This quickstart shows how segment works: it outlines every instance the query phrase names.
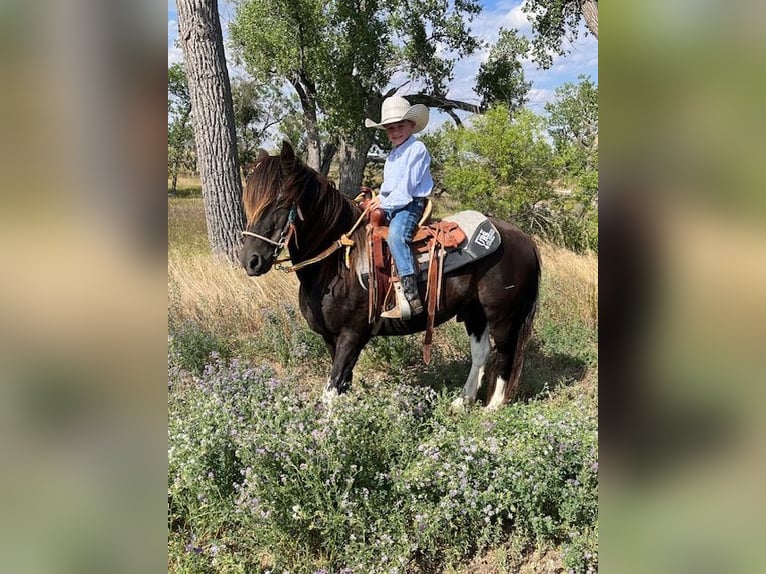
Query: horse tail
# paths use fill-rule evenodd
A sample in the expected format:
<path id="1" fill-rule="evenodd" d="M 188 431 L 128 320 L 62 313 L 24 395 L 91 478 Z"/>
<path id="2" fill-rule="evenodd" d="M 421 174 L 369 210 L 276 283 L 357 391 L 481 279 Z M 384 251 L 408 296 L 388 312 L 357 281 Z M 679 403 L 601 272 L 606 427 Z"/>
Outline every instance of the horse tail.
<path id="1" fill-rule="evenodd" d="M 527 292 L 522 305 L 522 311 L 523 320 L 520 326 L 513 358 L 513 363 L 509 383 L 505 386 L 504 402 L 511 400 L 518 390 L 526 347 L 532 335 L 532 329 L 538 306 L 539 294 L 542 266 L 540 253 L 535 242 L 530 237 L 530 242 L 535 259 L 534 263 L 536 267 L 533 286 Z"/>

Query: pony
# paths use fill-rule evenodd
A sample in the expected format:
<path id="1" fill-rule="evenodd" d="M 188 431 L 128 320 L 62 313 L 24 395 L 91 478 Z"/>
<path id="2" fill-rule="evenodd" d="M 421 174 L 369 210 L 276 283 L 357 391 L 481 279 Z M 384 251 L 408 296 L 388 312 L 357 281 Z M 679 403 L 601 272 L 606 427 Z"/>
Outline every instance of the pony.
<path id="1" fill-rule="evenodd" d="M 362 350 L 372 337 L 410 334 L 427 330 L 427 313 L 422 313 L 404 321 L 400 319 L 381 319 L 371 322 L 368 316 L 368 291 L 362 279 L 367 255 L 366 229 L 358 224 L 363 211 L 352 198 L 339 191 L 332 182 L 297 158 L 289 143 L 284 142 L 279 155 L 260 154 L 248 173 L 243 191 L 243 205 L 246 217 L 246 228 L 239 258 L 249 276 L 260 276 L 271 270 L 285 246 L 299 281 L 299 308 L 310 328 L 322 337 L 331 356 L 332 364 L 322 398 L 329 400 L 351 388 L 353 370 Z M 456 408 L 475 402 L 482 383 L 486 380 L 486 408 L 494 410 L 514 399 L 518 390 L 524 355 L 537 307 L 541 268 L 539 252 L 533 240 L 509 222 L 488 217 L 500 234 L 500 246 L 491 254 L 445 273 L 434 324 L 439 325 L 453 318 L 464 323 L 470 342 L 471 368 L 460 395 L 451 405 Z M 425 285 L 419 286 L 422 298 Z"/>

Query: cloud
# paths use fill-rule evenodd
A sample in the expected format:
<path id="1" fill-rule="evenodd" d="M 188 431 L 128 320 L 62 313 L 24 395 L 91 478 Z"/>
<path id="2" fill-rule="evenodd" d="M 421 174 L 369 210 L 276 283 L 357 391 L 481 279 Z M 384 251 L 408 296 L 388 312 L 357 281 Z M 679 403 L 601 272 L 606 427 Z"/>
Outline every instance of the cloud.
<path id="1" fill-rule="evenodd" d="M 522 11 L 522 7 L 527 3 L 524 1 L 515 6 L 510 10 L 506 14 L 502 20 L 503 27 L 510 28 L 516 28 L 525 35 L 529 32 L 531 32 L 531 24 L 527 16 L 527 14 Z"/>
<path id="2" fill-rule="evenodd" d="M 539 113 L 544 112 L 544 104 L 545 104 L 553 100 L 555 94 L 553 89 L 549 89 L 531 88 L 527 97 L 529 98 L 528 106 L 535 111 Z"/>

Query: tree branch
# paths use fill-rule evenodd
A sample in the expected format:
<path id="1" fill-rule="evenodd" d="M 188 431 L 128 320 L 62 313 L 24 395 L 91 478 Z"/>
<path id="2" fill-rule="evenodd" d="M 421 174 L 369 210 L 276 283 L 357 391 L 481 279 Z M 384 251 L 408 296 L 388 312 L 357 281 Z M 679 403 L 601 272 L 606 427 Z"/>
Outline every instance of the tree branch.
<path id="1" fill-rule="evenodd" d="M 425 94 L 421 94 L 408 95 L 407 98 L 412 104 L 423 104 L 429 107 L 441 109 L 450 115 L 454 120 L 455 116 L 453 111 L 457 109 L 479 115 L 482 111 L 479 105 L 457 100 L 453 100 L 439 95 Z"/>
<path id="2" fill-rule="evenodd" d="M 450 116 L 458 127 L 462 127 L 462 122 L 457 114 L 451 109 L 445 109 L 444 111 Z"/>

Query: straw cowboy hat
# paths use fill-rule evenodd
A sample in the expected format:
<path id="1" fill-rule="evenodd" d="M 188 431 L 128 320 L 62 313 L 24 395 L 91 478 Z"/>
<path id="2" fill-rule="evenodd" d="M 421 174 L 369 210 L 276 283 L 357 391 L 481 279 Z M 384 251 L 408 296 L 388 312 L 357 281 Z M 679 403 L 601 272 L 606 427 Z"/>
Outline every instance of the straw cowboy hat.
<path id="1" fill-rule="evenodd" d="M 395 95 L 384 100 L 382 105 L 381 114 L 381 122 L 377 123 L 367 118 L 364 126 L 385 129 L 385 125 L 396 123 L 403 120 L 409 120 L 416 123 L 412 133 L 417 133 L 423 130 L 427 125 L 429 118 L 429 110 L 425 105 L 421 104 L 411 105 L 405 98 Z"/>

